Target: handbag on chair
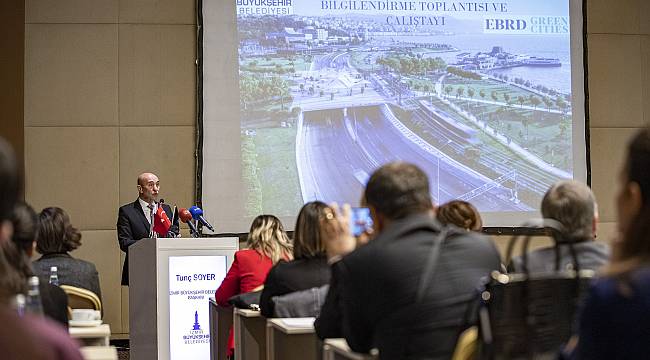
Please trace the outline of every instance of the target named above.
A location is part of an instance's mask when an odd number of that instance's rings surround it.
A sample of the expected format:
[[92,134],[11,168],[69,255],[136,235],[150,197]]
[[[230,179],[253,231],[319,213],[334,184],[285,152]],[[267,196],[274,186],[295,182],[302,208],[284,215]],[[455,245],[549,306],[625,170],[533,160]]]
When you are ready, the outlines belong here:
[[238,308],[251,310],[258,311],[260,310],[260,302],[262,290],[257,290],[259,291],[254,291],[235,295],[228,299],[228,302],[232,305]]
[[[530,274],[528,267],[528,258],[527,254],[531,236],[526,236],[521,247],[522,273],[512,274],[493,272],[480,294],[480,304],[478,312],[479,328],[479,359],[489,360],[514,359],[556,359],[562,345],[567,342],[574,332],[574,317],[593,275],[593,271],[581,271],[573,244],[565,238],[561,224],[553,220],[545,219],[541,226],[551,233],[555,244],[555,271],[547,274]],[[559,250],[558,246],[559,242],[568,244],[573,264],[573,270],[559,270]],[[515,234],[508,243],[506,261],[510,261],[513,250],[520,237]]]

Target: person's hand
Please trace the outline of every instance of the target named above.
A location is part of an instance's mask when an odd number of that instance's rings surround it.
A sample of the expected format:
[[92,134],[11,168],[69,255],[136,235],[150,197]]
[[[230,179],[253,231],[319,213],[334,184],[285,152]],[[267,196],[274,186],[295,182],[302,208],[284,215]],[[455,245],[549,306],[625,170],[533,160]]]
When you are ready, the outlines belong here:
[[356,245],[356,240],[350,230],[350,221],[351,209],[348,204],[344,204],[341,210],[335,202],[329,208],[325,209],[325,215],[321,222],[321,236],[326,248],[328,260],[333,261],[347,254],[355,249]]
[[366,227],[364,231],[358,236],[356,238],[357,246],[364,245],[368,243],[369,241],[373,239],[374,235],[374,231],[372,228]]

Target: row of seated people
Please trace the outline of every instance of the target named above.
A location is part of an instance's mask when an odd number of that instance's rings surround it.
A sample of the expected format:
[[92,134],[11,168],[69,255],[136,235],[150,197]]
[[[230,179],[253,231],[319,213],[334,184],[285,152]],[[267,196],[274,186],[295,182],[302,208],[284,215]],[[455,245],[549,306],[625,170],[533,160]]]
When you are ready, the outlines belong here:
[[[15,293],[20,293],[23,286],[31,276],[37,276],[39,280],[39,289],[44,314],[67,328],[68,324],[68,295],[57,285],[65,285],[87,290],[96,295],[101,305],[101,294],[98,271],[93,263],[72,257],[69,253],[81,246],[81,232],[72,225],[68,215],[63,209],[56,207],[50,207],[43,209],[38,215],[27,203],[19,202],[14,209],[12,218],[13,232],[11,239],[3,248],[12,266],[20,275],[20,285],[15,289]],[[57,284],[50,284],[52,267],[56,267]],[[29,261],[34,255],[35,251],[42,255],[33,262]]]
[[[274,317],[274,304],[271,300],[273,297],[329,284],[330,278],[330,271],[326,256],[325,245],[321,238],[320,222],[328,205],[317,201],[305,204],[299,213],[295,229],[293,243],[288,237],[279,219],[272,215],[260,215],[254,219],[247,239],[248,249],[239,251],[235,255],[235,259],[220,287],[217,289],[215,299],[220,306],[229,306],[229,299],[234,295],[253,291],[264,285],[259,303],[262,314],[267,317]],[[230,334],[229,355],[233,354],[234,344]]]
[[[353,351],[365,353],[376,347],[382,359],[449,359],[452,354],[461,331],[471,325],[465,316],[468,305],[476,300],[476,289],[489,274],[504,269],[498,252],[490,239],[478,233],[481,228],[480,215],[471,204],[455,200],[436,209],[432,204],[428,180],[424,172],[412,164],[398,162],[385,165],[372,174],[365,189],[362,202],[371,210],[375,232],[357,239],[350,234],[349,207],[329,206],[321,202],[308,203],[301,210],[296,224],[293,244],[288,238],[279,220],[271,215],[259,216],[252,224],[248,239],[248,249],[237,252],[234,263],[216,294],[217,304],[228,306],[230,296],[262,288],[260,300],[261,313],[267,317],[282,317],[274,304],[284,295],[320,287],[327,289],[325,302],[314,312],[316,333],[321,338],[345,338]],[[557,244],[559,261],[557,265],[555,248],[538,249],[527,255],[526,270],[530,273],[552,272],[557,268],[570,271],[574,264],[569,248],[575,249],[580,268],[599,271],[601,275],[593,284],[582,306],[575,335],[565,347],[556,349],[563,357],[580,359],[645,358],[650,348],[650,279],[650,130],[645,130],[637,134],[629,145],[625,168],[621,173],[617,203],[619,236],[613,243],[613,253],[605,243],[595,242],[598,226],[598,209],[593,193],[586,185],[573,181],[562,181],[552,186],[542,200],[541,212],[544,217],[557,220],[563,227],[562,241]],[[515,258],[508,265],[510,272],[522,271],[522,258]]]
[[34,212],[23,206],[16,207],[20,189],[17,161],[12,148],[0,137],[0,324],[0,347],[3,359],[60,359],[79,360],[83,358],[78,346],[70,337],[66,329],[67,324],[66,297],[61,289],[44,281],[39,282],[46,285],[40,287],[44,301],[44,310],[50,317],[44,317],[28,313],[22,315],[12,307],[12,302],[17,299],[16,294],[25,294],[27,289],[27,277],[35,274],[28,257],[33,253],[37,220]]

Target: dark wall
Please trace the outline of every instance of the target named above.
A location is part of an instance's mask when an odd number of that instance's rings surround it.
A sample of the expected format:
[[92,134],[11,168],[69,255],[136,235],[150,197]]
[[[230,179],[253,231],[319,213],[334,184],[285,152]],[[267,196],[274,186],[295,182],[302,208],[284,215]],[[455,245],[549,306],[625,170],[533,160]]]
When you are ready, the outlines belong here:
[[23,169],[24,149],[24,124],[23,115],[24,93],[24,23],[25,11],[24,0],[1,0],[0,6],[0,53],[0,135],[9,141],[13,146],[19,159],[19,164]]

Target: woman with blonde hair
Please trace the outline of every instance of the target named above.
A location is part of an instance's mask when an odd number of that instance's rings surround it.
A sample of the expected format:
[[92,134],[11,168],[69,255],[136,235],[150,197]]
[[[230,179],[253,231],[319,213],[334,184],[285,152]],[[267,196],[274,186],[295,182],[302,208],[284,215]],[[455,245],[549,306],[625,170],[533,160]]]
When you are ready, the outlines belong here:
[[[272,215],[259,215],[253,221],[247,239],[248,248],[236,252],[234,261],[222,283],[216,291],[215,298],[218,304],[225,307],[230,306],[228,300],[233,296],[243,293],[250,292],[263,285],[267,275],[272,266],[281,260],[291,260],[293,247],[279,219]],[[229,356],[233,354],[234,344],[231,330],[229,342]]]

